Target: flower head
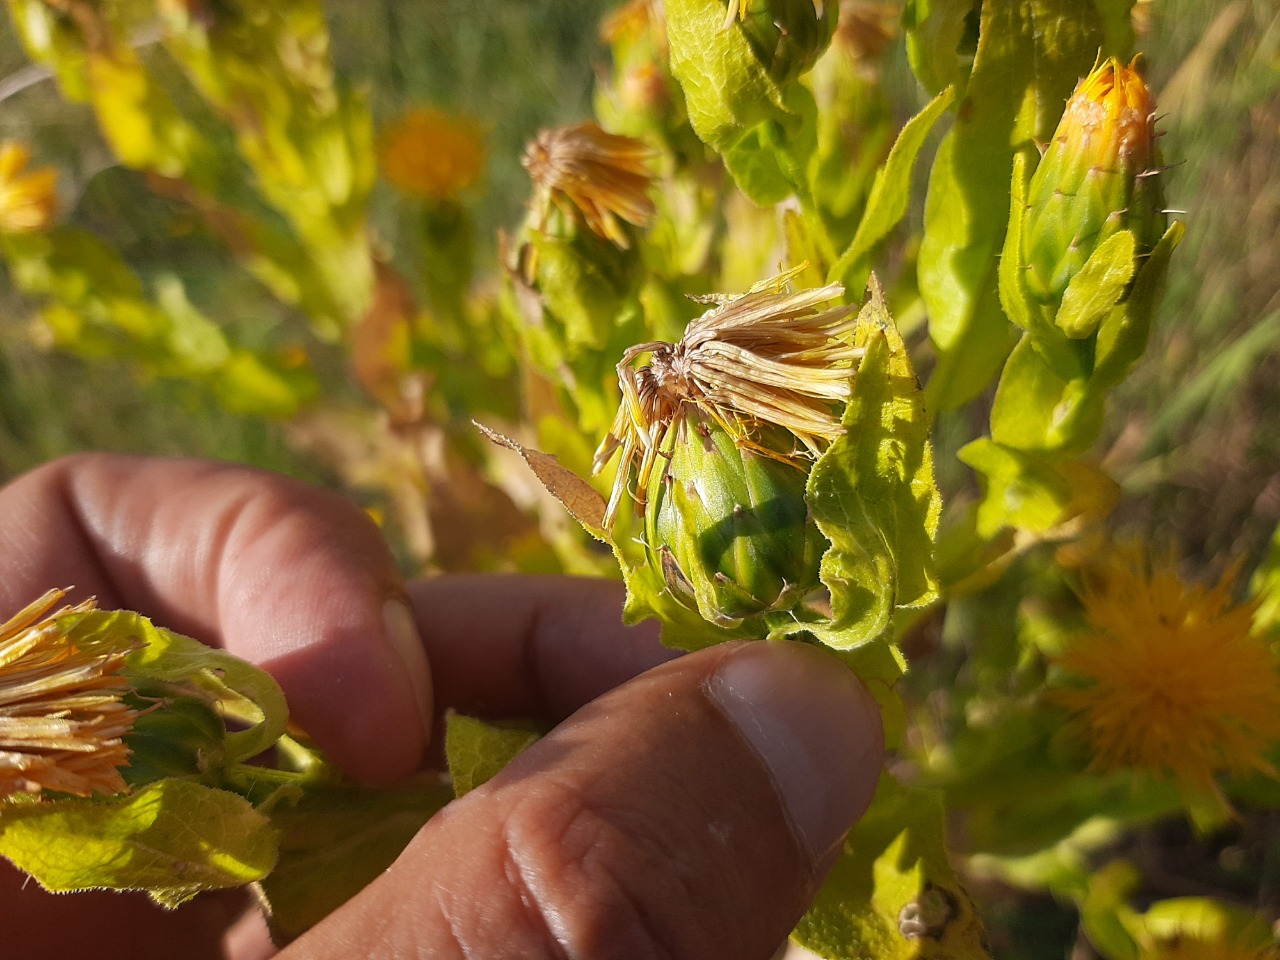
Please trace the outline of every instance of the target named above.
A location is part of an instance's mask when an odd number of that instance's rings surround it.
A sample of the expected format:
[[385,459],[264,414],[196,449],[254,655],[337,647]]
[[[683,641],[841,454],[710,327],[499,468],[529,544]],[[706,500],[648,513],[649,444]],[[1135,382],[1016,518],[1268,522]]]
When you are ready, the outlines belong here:
[[648,165],[654,151],[639,140],[607,133],[594,123],[586,122],[578,125],[545,130],[526,148],[522,161],[535,184],[534,208],[544,222],[553,202],[572,220],[580,216],[590,230],[622,249],[629,249],[629,239],[618,220],[640,227],[648,225],[656,212],[648,193],[654,177]]
[[[697,298],[714,306],[689,325],[678,343],[650,342],[628,348],[617,368],[623,398],[610,432],[596,452],[592,473],[599,473],[619,449],[622,459],[605,520],[613,519],[634,467],[637,497],[642,508],[655,463],[670,443],[692,441],[671,429],[688,421],[682,415],[693,407],[727,431],[739,446],[788,463],[806,457],[816,459],[825,445],[843,432],[837,406],[850,396],[853,365],[862,352],[843,339],[855,326],[851,305],[825,306],[844,294],[840,283],[792,293],[784,288],[807,264],[754,285],[748,293]],[[782,428],[791,439],[786,449],[761,445],[756,438],[762,424]],[[636,369],[632,366],[643,354],[650,354],[649,363]]]
[[1138,71],[1137,58],[1127,67],[1112,59],[1103,62],[1078,84],[1028,186],[1024,250],[1029,269],[1028,284],[1035,296],[1044,303],[1058,304],[1070,282],[1099,245],[1121,229],[1132,230],[1139,255],[1149,252],[1166,228],[1156,155],[1155,100]]
[[418,108],[407,112],[381,135],[379,146],[380,162],[387,178],[405,192],[430,200],[452,200],[478,180],[483,170],[485,159],[483,140],[479,127],[472,121],[431,108]]
[[121,699],[129,687],[119,673],[128,654],[134,649],[133,642],[116,636],[73,643],[59,626],[60,616],[92,610],[93,600],[49,614],[64,593],[51,591],[0,626],[0,797],[45,789],[85,796],[95,792],[109,794],[127,789],[118,768],[126,764],[130,753],[123,741],[138,714]]
[[1109,770],[1129,768],[1174,778],[1182,788],[1213,792],[1215,773],[1258,771],[1275,774],[1264,755],[1280,736],[1280,673],[1268,643],[1251,632],[1253,606],[1232,604],[1230,574],[1213,587],[1185,584],[1170,560],[1148,564],[1137,548],[1120,548],[1100,564],[1083,593],[1084,608],[1091,630],[1073,640],[1059,658],[1060,667],[1079,684],[1055,691],[1054,700],[1075,712],[1075,722],[1092,743],[1098,768]]
[[42,231],[50,225],[56,209],[56,171],[51,168],[42,168],[27,172],[26,167],[30,154],[25,146],[11,142],[0,143],[0,233],[24,233]]

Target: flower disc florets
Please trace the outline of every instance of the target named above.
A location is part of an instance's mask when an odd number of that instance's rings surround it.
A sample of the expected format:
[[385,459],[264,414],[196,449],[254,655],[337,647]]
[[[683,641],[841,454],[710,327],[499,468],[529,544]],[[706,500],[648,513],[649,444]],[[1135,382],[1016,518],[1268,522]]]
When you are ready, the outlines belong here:
[[1266,640],[1252,632],[1253,604],[1232,604],[1230,575],[1211,587],[1186,584],[1169,561],[1149,565],[1140,549],[1122,546],[1100,563],[1082,598],[1090,631],[1072,640],[1057,660],[1073,685],[1055,691],[1053,699],[1076,713],[1074,723],[1092,744],[1097,767],[1105,771],[1128,768],[1173,778],[1182,787],[1201,792],[1214,791],[1217,773],[1276,772],[1266,757],[1280,739],[1280,667]]

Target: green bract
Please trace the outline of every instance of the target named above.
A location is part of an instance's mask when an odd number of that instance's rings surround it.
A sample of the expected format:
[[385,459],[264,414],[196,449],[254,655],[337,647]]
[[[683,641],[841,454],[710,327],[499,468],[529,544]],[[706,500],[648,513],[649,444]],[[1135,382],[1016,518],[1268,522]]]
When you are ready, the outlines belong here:
[[776,82],[782,84],[796,78],[810,70],[830,43],[836,24],[839,4],[835,2],[820,4],[821,10],[810,0],[755,0],[748,3],[740,27],[760,62]]
[[771,429],[740,443],[712,418],[690,405],[683,411],[675,428],[666,469],[650,477],[644,523],[647,561],[676,599],[712,623],[727,624],[765,613],[790,610],[819,585],[819,562],[828,544],[811,519],[804,497],[807,470],[754,449],[756,445],[789,451],[792,445],[781,430]]

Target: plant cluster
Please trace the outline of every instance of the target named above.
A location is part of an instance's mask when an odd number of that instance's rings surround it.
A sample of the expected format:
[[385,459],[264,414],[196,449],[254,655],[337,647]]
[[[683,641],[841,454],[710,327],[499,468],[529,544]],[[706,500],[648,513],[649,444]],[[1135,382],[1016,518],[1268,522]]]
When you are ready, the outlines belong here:
[[[1203,834],[1280,803],[1280,679],[1272,646],[1280,633],[1280,539],[1243,592],[1230,572],[1212,587],[1184,580],[1171,550],[1112,540],[1107,522],[1123,491],[1095,454],[1113,395],[1143,362],[1184,226],[1165,209],[1157,104],[1145,81],[1130,0],[909,0],[904,9],[871,0],[628,0],[600,26],[612,60],[597,82],[594,119],[540,131],[523,153],[530,186],[526,218],[491,242],[477,231],[474,204],[486,157],[482,124],[423,104],[376,132],[366,95],[334,74],[321,4],[123,0],[108,4],[8,0],[28,56],[53,74],[63,97],[88,105],[115,157],[215,244],[231,269],[289,320],[266,332],[211,316],[176,270],[144,277],[113,246],[60,210],[56,174],[30,160],[38,144],[0,145],[0,252],[47,342],[87,358],[123,357],[143,376],[186,382],[236,413],[286,422],[292,443],[325,456],[350,485],[382,491],[388,529],[418,569],[552,569],[622,576],[629,620],[660,619],[665,642],[688,650],[731,639],[820,644],[856,672],[880,702],[895,759],[794,940],[823,957],[988,957],[994,949],[971,893],[998,883],[1070,903],[1092,947],[1108,959],[1275,956],[1267,918],[1219,897],[1147,897],[1124,839],[1154,823],[1184,820]],[[50,595],[0,629],[0,851],[51,889],[143,888],[170,906],[204,889],[257,883],[281,941],[306,930],[387,865],[427,816],[496,772],[539,734],[529,724],[450,719],[449,776],[377,792],[349,783],[285,723],[287,707],[266,675],[127,613],[55,606]],[[903,45],[924,104],[899,123],[886,62]],[[370,228],[379,175],[402,194],[401,232],[390,237]],[[163,857],[143,863],[120,854],[141,833]],[[923,184],[923,227],[908,217]]]

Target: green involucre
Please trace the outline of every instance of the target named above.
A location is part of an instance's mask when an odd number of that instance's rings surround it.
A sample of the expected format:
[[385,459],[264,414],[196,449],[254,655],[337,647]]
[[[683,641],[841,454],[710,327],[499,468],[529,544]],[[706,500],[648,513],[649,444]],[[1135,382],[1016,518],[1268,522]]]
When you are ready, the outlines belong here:
[[[730,623],[762,614],[793,609],[805,595],[819,586],[819,563],[828,544],[810,518],[805,499],[806,470],[739,445],[725,429],[690,404],[671,433],[673,438],[666,469],[656,469],[650,482],[645,517],[646,558],[652,570],[664,580],[671,595],[712,623]],[[792,445],[780,430],[759,430],[751,441],[778,451],[791,451]]]

